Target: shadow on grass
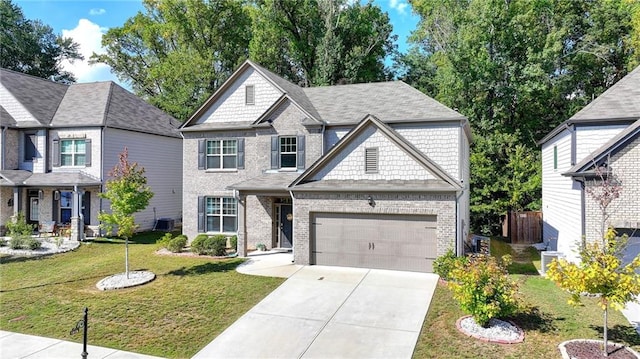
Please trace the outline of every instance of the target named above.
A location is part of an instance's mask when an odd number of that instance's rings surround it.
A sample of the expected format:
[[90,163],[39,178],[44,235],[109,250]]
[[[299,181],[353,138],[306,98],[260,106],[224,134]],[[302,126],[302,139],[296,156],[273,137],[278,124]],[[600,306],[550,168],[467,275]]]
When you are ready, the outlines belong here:
[[[640,336],[636,330],[630,325],[621,325],[617,324],[613,326],[609,326],[608,331],[608,340],[615,342],[620,343],[627,345],[640,345]],[[603,335],[603,326],[591,325],[590,324],[589,328],[597,331],[600,337]]]
[[240,264],[242,263],[242,261],[236,260],[221,260],[223,261],[210,262],[193,266],[189,268],[184,267],[174,270],[170,271],[165,275],[179,276],[183,276],[200,275],[215,272],[225,272],[233,270]]
[[541,333],[546,333],[551,332],[557,329],[554,323],[555,318],[551,314],[543,312],[537,307],[528,307],[523,309],[511,318],[519,327],[525,331],[537,331]]

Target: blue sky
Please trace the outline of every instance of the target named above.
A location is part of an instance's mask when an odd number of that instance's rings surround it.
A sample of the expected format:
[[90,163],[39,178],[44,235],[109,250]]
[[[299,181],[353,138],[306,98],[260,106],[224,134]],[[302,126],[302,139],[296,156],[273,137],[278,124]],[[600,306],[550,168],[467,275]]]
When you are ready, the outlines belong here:
[[[73,38],[81,47],[80,51],[87,60],[93,52],[101,53],[101,37],[109,28],[121,26],[128,18],[143,10],[142,1],[136,0],[13,0],[14,3],[21,7],[27,19],[38,19],[52,27],[56,33]],[[406,50],[406,39],[415,28],[419,18],[412,14],[410,6],[406,0],[374,0],[384,11],[388,12],[394,28],[394,32],[398,37],[398,46],[400,51]],[[74,73],[79,82],[87,82],[111,80],[119,82],[108,66],[102,64],[89,66],[86,60],[63,64],[66,69]]]

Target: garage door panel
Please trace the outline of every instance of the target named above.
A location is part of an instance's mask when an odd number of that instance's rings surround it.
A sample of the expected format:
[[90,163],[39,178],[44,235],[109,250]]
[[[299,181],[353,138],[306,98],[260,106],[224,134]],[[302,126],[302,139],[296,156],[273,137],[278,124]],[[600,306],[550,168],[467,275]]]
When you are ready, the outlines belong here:
[[369,214],[313,213],[313,220],[312,263],[324,265],[350,266],[372,268],[431,272],[433,261],[437,255],[436,216]]

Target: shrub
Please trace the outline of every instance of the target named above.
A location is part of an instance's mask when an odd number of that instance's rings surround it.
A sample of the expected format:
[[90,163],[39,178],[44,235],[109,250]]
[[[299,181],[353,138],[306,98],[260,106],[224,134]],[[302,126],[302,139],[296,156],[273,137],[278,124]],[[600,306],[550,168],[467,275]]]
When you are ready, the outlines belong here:
[[37,249],[41,247],[41,242],[37,239],[30,237],[31,236],[17,235],[19,236],[11,237],[9,244],[10,249],[26,249],[33,250]]
[[457,257],[454,252],[453,249],[449,249],[445,254],[435,259],[433,264],[434,272],[440,276],[443,280],[450,281],[451,279],[451,272],[455,267],[455,265],[459,262],[464,265],[468,262],[467,257]]
[[203,234],[198,234],[194,239],[191,244],[191,251],[200,255],[205,254],[205,241],[209,238],[207,235]]
[[226,248],[227,236],[223,235],[216,235],[212,237],[211,238],[211,254],[215,255],[216,256],[225,256],[226,254]]
[[450,274],[452,280],[447,284],[453,293],[454,298],[458,301],[463,311],[470,313],[478,325],[487,326],[490,319],[508,316],[514,313],[517,309],[517,284],[509,278],[508,273],[505,267],[510,261],[509,256],[503,256],[503,263],[499,263],[494,257],[486,255],[474,255],[465,263],[461,261],[456,263]]
[[167,247],[172,239],[172,235],[169,231],[168,233],[165,233],[164,236],[157,240],[156,243],[160,245],[162,247],[167,248]]
[[237,245],[238,239],[236,235],[235,235],[231,237],[230,241],[231,249],[235,251],[237,251],[238,246]]
[[198,254],[203,255],[209,255],[222,256],[226,255],[226,235],[216,235],[211,237],[201,234],[196,237],[193,241],[191,245],[192,251]]
[[178,253],[181,252],[182,248],[186,246],[188,239],[186,235],[179,235],[174,238],[169,240],[166,246],[166,248],[170,251],[174,253]]
[[35,226],[27,223],[23,212],[18,212],[17,217],[16,215],[15,221],[11,221],[11,220],[6,223],[7,234],[9,237],[24,236],[30,236],[33,232]]

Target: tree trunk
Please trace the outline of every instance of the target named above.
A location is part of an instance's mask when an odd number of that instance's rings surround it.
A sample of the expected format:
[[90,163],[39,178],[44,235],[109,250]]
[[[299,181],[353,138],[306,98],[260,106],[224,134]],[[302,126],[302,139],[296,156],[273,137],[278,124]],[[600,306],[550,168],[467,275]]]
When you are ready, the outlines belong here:
[[129,272],[128,253],[128,237],[125,237],[125,262],[126,278],[129,279]]
[[604,345],[603,354],[606,358],[608,355],[608,344],[607,339],[608,335],[607,331],[608,321],[608,302],[604,310],[604,324],[603,331]]

